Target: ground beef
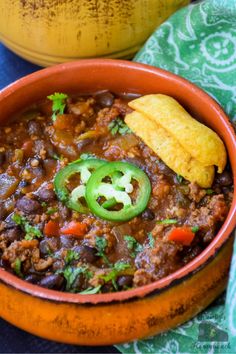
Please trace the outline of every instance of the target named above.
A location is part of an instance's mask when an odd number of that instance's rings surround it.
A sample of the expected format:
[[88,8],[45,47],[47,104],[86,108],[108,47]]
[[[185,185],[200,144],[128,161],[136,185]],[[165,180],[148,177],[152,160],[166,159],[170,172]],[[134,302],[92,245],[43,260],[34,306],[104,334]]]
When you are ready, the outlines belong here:
[[200,230],[202,234],[204,244],[205,243],[209,243],[214,237],[217,230],[218,225],[224,220],[228,212],[228,208],[225,201],[224,195],[216,195],[209,198],[208,196],[206,204],[198,209],[194,209],[190,214],[185,224],[199,226]]
[[189,185],[189,190],[190,190],[189,194],[189,198],[194,201],[198,203],[199,202],[200,202],[202,198],[206,195],[206,191],[197,185],[196,183],[192,182]]

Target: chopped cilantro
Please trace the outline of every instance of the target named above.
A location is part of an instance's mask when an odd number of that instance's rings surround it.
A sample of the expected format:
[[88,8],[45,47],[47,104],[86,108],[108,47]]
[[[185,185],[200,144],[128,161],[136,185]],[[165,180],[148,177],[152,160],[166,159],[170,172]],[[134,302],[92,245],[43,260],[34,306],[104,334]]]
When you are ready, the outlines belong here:
[[12,219],[17,225],[21,226],[22,229],[25,233],[25,239],[27,240],[31,240],[35,238],[41,238],[42,236],[42,234],[40,230],[35,226],[30,225],[26,218],[18,214],[14,214],[12,217]]
[[36,238],[40,238],[42,237],[42,233],[41,232],[38,228],[33,226],[28,223],[25,223],[24,228],[26,233],[25,238],[27,240],[31,240],[35,238],[36,236]]
[[124,135],[128,133],[131,133],[131,131],[130,129],[123,120],[118,117],[112,121],[111,122],[108,126],[109,129],[112,135],[114,135],[118,133],[122,135]]
[[193,226],[191,229],[192,232],[195,233],[198,231],[199,231],[199,226]]
[[125,262],[119,261],[115,263],[114,266],[114,270],[116,270],[118,272],[124,271],[125,269],[130,268],[130,264]]
[[163,220],[157,221],[157,224],[164,224],[162,225],[169,224],[176,224],[178,221],[175,219],[165,219]]
[[104,237],[100,237],[96,236],[95,244],[97,251],[97,255],[103,259],[104,263],[107,263],[105,264],[110,265],[110,263],[105,253],[105,250],[107,246],[107,241]]
[[118,290],[118,285],[117,287],[116,280],[118,276],[119,276],[121,272],[129,268],[130,268],[130,264],[120,261],[115,263],[111,271],[106,275],[101,276],[101,277],[106,283],[110,281],[111,281],[115,289]]
[[46,212],[47,215],[51,215],[57,212],[59,210],[56,208],[48,208]]
[[23,278],[23,275],[21,271],[21,260],[18,258],[16,258],[14,266],[14,270],[15,274],[22,278]]
[[68,264],[72,262],[74,260],[78,260],[80,256],[78,252],[74,251],[75,250],[68,249],[67,252],[65,259],[66,264]]
[[100,289],[101,289],[101,285],[96,286],[98,287],[92,288],[93,287],[88,288],[85,290],[79,293],[80,294],[86,295],[91,294],[95,294],[99,293]]
[[41,205],[43,208],[47,207],[47,203],[46,202],[42,202]]
[[136,258],[134,257],[138,254],[137,253],[142,251],[143,250],[143,246],[140,243],[139,244],[135,238],[129,235],[125,235],[124,237],[124,241],[125,240],[127,244],[127,248],[132,251],[131,256],[131,257]]
[[53,102],[52,105],[52,112],[53,110],[52,120],[55,121],[58,114],[63,114],[66,104],[66,100],[68,97],[69,96],[63,93],[55,93],[46,97]]
[[63,272],[64,277],[66,280],[66,289],[67,291],[71,290],[74,283],[77,277],[81,274],[82,274],[82,268],[80,267],[76,268],[72,267],[66,267]]
[[178,183],[182,183],[183,179],[184,178],[180,175],[178,174],[177,173],[176,178],[178,182]]
[[155,244],[155,238],[154,240],[153,236],[151,232],[147,234],[149,235],[148,236],[149,244],[150,248],[154,248]]
[[90,153],[83,153],[80,155],[80,159],[84,160],[96,158],[96,156],[94,154]]
[[206,193],[207,195],[211,195],[214,194],[214,190],[210,189],[206,189]]
[[17,225],[21,225],[21,223],[22,223],[24,218],[20,215],[18,214],[13,214],[12,219]]
[[72,291],[70,290],[76,291],[76,289],[73,289],[73,286],[76,280],[79,275],[83,275],[85,278],[90,279],[93,275],[91,271],[90,272],[87,266],[76,267],[68,266],[62,271],[62,272],[66,281],[66,290],[68,291]]

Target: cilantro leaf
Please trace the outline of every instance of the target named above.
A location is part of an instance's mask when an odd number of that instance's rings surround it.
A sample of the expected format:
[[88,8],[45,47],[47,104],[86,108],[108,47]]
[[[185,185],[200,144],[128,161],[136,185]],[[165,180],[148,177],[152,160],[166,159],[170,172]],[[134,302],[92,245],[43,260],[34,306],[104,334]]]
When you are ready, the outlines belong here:
[[67,252],[65,259],[66,264],[70,264],[72,261],[77,260],[78,260],[80,256],[78,252],[74,251],[75,250],[68,249]]
[[116,281],[117,277],[121,274],[120,273],[126,269],[130,268],[130,264],[120,261],[115,263],[111,271],[106,275],[101,276],[101,277],[106,283],[110,281],[112,282],[113,286],[117,291],[118,289],[118,285],[117,287]]
[[16,258],[14,266],[14,270],[15,274],[22,278],[23,278],[23,275],[21,271],[21,260],[18,258]]
[[193,226],[191,229],[192,232],[195,233],[198,231],[199,231],[199,226]]
[[206,189],[206,193],[207,195],[211,195],[214,194],[214,190],[212,189]]
[[47,98],[53,102],[52,105],[52,112],[53,110],[52,120],[55,121],[58,114],[63,114],[66,104],[66,100],[68,97],[69,96],[63,93],[57,93],[57,92],[51,95],[47,96]]
[[83,270],[81,267],[76,268],[74,267],[66,267],[63,272],[64,277],[66,280],[66,289],[67,291],[71,290],[73,285],[75,282],[75,281],[80,274],[82,274]]
[[95,246],[97,250],[96,256],[97,255],[103,259],[104,263],[107,263],[105,264],[110,265],[110,263],[105,253],[105,250],[107,246],[107,241],[104,237],[100,237],[96,236],[95,242]]
[[149,244],[150,248],[154,248],[155,244],[155,238],[154,240],[153,236],[151,232],[149,233],[148,234]]
[[112,135],[114,135],[118,133],[122,135],[124,135],[130,133],[131,133],[131,131],[130,129],[123,120],[118,117],[117,118],[110,122],[110,125],[109,123],[108,127]]
[[58,210],[58,208],[48,208],[46,212],[47,215],[51,215],[57,212]]
[[20,226],[25,233],[25,239],[28,240],[32,240],[35,238],[40,238],[43,236],[41,231],[35,226],[30,225],[26,218],[18,214],[13,214],[12,219],[16,224]]
[[76,288],[73,289],[73,286],[76,280],[79,275],[83,275],[85,278],[90,279],[93,275],[91,271],[90,272],[87,266],[76,267],[68,266],[62,271],[62,272],[66,281],[66,290],[76,292]]
[[31,225],[27,222],[26,222],[24,226],[26,234],[25,237],[26,240],[31,240],[35,238],[36,236],[36,238],[40,238],[42,237],[42,233],[41,232],[38,228]]
[[183,177],[181,175],[177,174],[176,177],[176,178],[179,184],[180,183],[181,184],[183,180]]
[[157,221],[157,224],[163,224],[161,225],[170,224],[176,224],[178,221],[175,219],[165,219],[163,220]]
[[114,266],[114,270],[116,270],[118,272],[124,271],[125,269],[130,268],[130,264],[125,262],[119,261],[115,263]]
[[143,246],[140,243],[139,244],[135,238],[129,235],[125,235],[124,238],[125,242],[126,240],[127,248],[132,251],[134,251],[130,254],[131,256],[131,257],[135,258],[137,254],[138,253],[142,251],[143,250]]
[[99,293],[100,289],[101,289],[101,285],[96,286],[98,287],[92,288],[93,287],[88,288],[85,290],[79,293],[80,294],[86,295],[89,294],[95,294]]

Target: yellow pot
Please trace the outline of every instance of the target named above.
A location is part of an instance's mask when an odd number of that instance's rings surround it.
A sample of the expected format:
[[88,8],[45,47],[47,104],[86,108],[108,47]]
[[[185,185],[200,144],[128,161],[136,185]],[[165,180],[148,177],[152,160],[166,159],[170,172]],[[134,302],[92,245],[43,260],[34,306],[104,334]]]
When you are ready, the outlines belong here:
[[189,3],[189,0],[69,0],[0,0],[0,38],[5,45],[24,58],[36,64],[46,66],[82,58],[94,57],[131,58],[158,25],[179,8]]

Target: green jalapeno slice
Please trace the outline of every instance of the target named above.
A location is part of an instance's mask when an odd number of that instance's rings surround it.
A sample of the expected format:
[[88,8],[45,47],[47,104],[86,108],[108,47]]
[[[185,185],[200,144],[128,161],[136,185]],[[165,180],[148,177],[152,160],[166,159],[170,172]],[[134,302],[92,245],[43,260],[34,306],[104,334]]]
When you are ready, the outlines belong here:
[[94,171],[87,182],[85,194],[86,201],[89,208],[94,214],[103,219],[111,221],[127,221],[140,214],[146,207],[150,198],[151,190],[151,185],[148,177],[144,171],[132,164],[125,162],[110,162],[103,165]]
[[[89,210],[86,205],[83,204],[81,199],[85,200],[85,196],[86,184],[90,177],[93,172],[98,168],[105,164],[105,161],[97,159],[90,159],[86,160],[77,160],[69,164],[64,168],[59,171],[56,175],[54,181],[54,187],[56,194],[60,201],[64,203],[67,207],[72,209],[81,213],[89,213]],[[80,173],[80,185],[75,188],[71,191],[68,189],[67,184],[69,183],[69,179],[75,175]]]

